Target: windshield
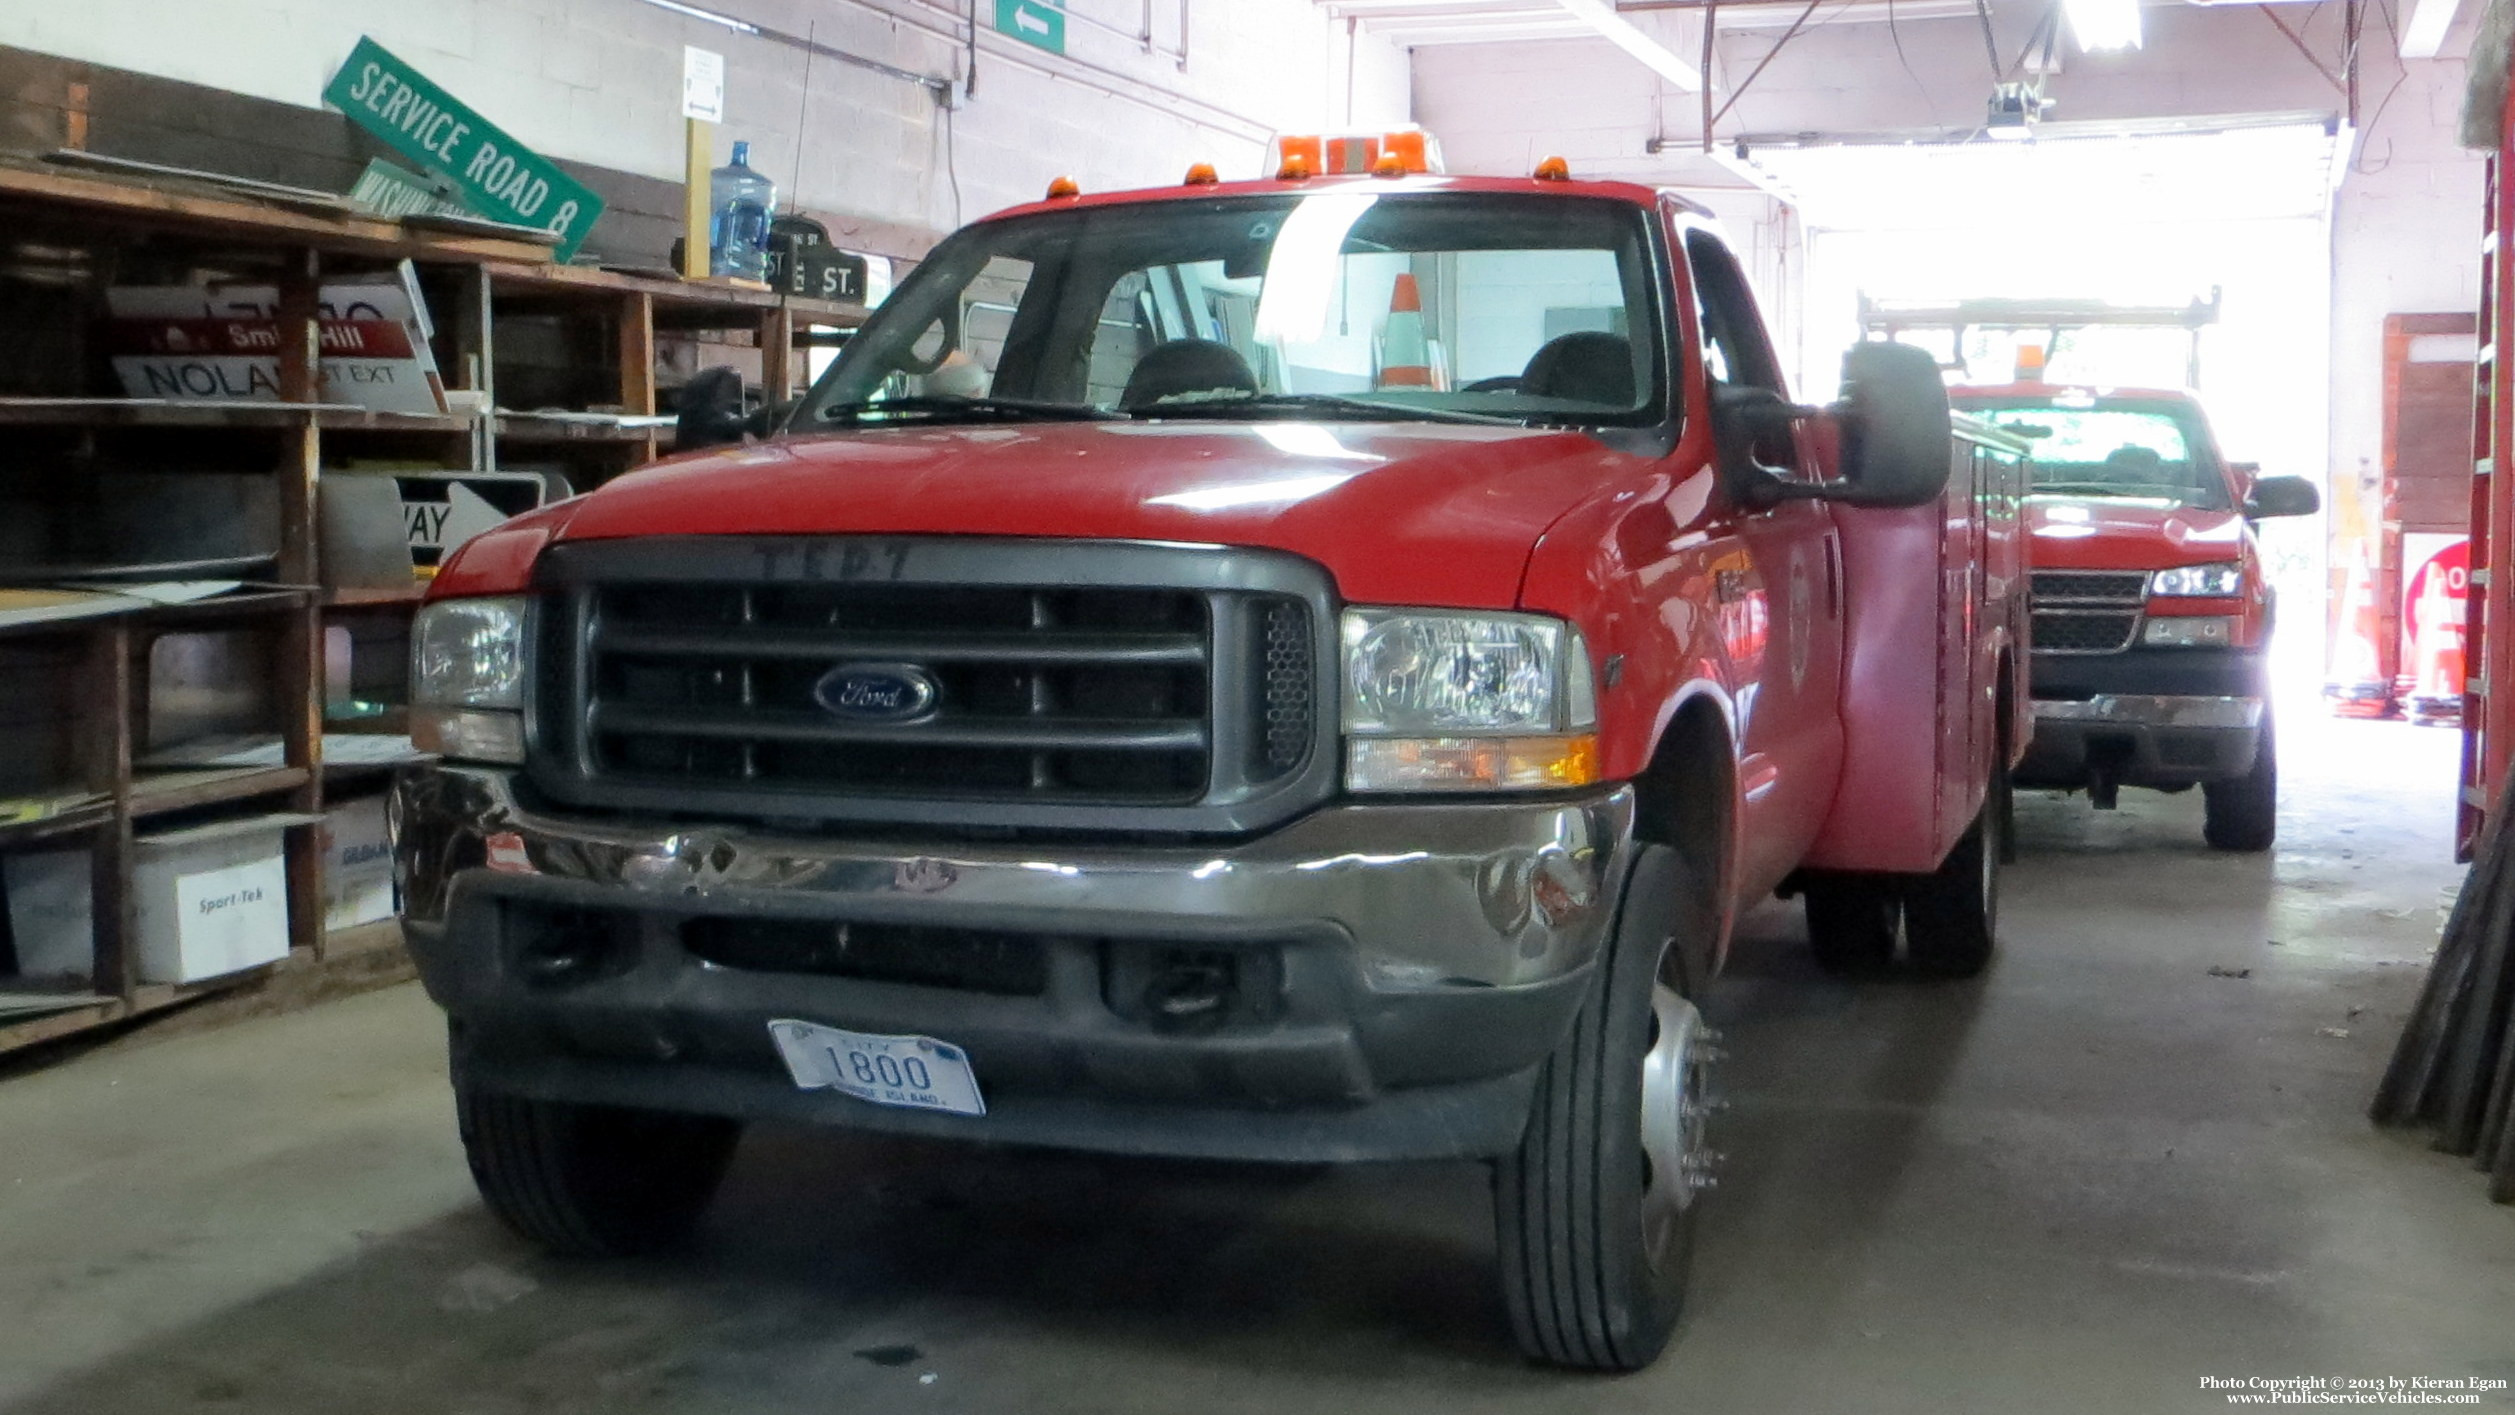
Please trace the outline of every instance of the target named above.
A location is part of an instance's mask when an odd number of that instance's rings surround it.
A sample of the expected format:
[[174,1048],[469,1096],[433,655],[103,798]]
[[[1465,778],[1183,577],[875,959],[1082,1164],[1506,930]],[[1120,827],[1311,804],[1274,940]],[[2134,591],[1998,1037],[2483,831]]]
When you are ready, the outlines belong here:
[[1457,193],[1386,193],[1346,188],[1298,196],[1156,201],[1054,212],[978,224],[947,239],[851,341],[792,423],[797,430],[879,421],[1041,417],[1252,418],[1346,416],[1432,420],[1649,424],[1661,421],[1662,359],[1645,210],[1612,200]]
[[2228,491],[2207,435],[2188,414],[2177,408],[2105,406],[2067,407],[2048,406],[1970,407],[1965,410],[2031,442],[2031,488],[2033,492],[2130,498],[2208,509],[2227,509]]

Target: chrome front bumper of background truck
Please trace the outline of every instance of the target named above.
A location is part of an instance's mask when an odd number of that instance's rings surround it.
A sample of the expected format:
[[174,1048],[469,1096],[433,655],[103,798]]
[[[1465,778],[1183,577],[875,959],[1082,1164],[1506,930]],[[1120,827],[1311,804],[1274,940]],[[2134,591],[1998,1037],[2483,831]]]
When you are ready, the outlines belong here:
[[2263,699],[2247,696],[2105,694],[2081,700],[2035,699],[2033,743],[2015,775],[2021,784],[2076,786],[2101,773],[2128,785],[2176,785],[2241,777],[2251,769],[2267,715]]
[[[1629,860],[1634,803],[1627,787],[1550,800],[1335,805],[1251,840],[1135,844],[799,836],[735,827],[545,813],[523,803],[511,772],[428,765],[399,778],[392,803],[409,943],[430,993],[451,1015],[456,1075],[467,1083],[544,1098],[818,1122],[917,1134],[1191,1156],[1318,1160],[1489,1155],[1515,1145],[1537,1068],[1569,1029],[1609,930]],[[885,1107],[792,1085],[765,1026],[782,1016],[874,1033],[935,1036],[966,1049],[988,1099],[983,1119]],[[1181,958],[1216,970],[1244,994],[1200,1026],[1182,1028],[1142,1005],[1141,983]],[[981,962],[1018,955],[1041,965],[1028,983],[921,975],[920,944]],[[813,955],[792,969],[752,952],[731,963],[708,942],[729,928]],[[846,963],[848,929],[886,944],[893,971],[868,976]]]

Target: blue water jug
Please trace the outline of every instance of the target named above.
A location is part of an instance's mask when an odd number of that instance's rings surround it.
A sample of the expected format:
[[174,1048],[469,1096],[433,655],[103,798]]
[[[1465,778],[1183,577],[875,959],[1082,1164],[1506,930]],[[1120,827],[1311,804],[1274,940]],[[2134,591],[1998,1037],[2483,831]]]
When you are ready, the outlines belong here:
[[730,163],[711,172],[711,190],[710,273],[762,281],[766,280],[767,238],[776,200],[775,183],[747,165],[749,142],[736,141]]

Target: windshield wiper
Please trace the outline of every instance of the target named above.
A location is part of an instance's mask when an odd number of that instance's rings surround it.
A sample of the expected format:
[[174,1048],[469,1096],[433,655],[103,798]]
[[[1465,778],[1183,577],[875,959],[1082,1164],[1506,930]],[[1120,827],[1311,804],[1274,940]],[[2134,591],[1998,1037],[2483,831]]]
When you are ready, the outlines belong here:
[[914,395],[881,400],[834,404],[818,410],[817,419],[822,422],[885,420],[897,417],[939,422],[988,420],[1011,421],[1094,421],[1124,417],[1123,413],[1084,405],[1004,398]]
[[1413,420],[1524,427],[1522,418],[1408,404],[1382,402],[1346,395],[1318,393],[1268,393],[1262,394],[1182,398],[1138,408],[1135,415],[1198,418],[1289,412],[1337,415],[1378,420]]

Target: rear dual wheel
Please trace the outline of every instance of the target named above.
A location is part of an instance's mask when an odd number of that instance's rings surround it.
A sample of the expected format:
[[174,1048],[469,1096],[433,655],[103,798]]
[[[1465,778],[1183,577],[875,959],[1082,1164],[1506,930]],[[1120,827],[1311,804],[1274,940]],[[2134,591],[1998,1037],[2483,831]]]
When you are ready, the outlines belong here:
[[1532,1359],[1571,1368],[1628,1372],[1648,1365],[1663,1350],[1681,1315],[1701,1201],[1716,1156],[1705,1145],[1706,1073],[1718,1051],[1690,997],[1683,942],[1719,925],[1720,913],[1708,879],[1667,846],[1645,846],[1631,872],[1611,939],[1569,1038],[1543,1066],[1521,1148],[1495,1166],[1495,1206],[1503,1293],[1517,1344]]
[[1926,876],[1822,875],[1808,881],[1802,891],[1811,945],[1820,966],[1833,974],[1855,976],[1882,974],[1893,965],[1899,940],[1912,971],[1934,977],[1958,978],[1976,976],[1990,963],[1996,936],[2000,864],[2003,859],[2009,812],[2004,791],[1995,790],[1936,871]]

